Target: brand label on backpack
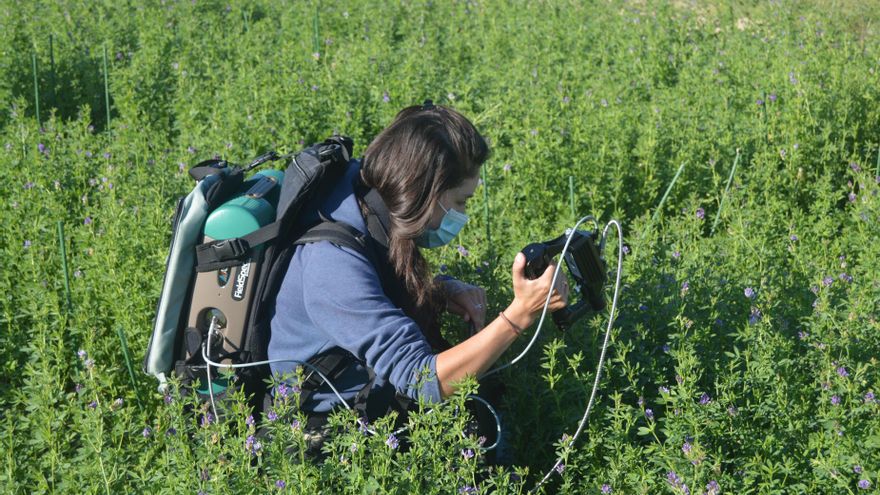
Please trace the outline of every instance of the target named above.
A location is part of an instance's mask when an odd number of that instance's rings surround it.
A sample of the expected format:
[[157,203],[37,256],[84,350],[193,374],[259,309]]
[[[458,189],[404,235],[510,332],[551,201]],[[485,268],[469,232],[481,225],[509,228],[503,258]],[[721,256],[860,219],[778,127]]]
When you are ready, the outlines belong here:
[[240,267],[235,281],[235,285],[232,296],[235,301],[240,301],[244,298],[247,282],[249,275],[251,262],[249,261]]

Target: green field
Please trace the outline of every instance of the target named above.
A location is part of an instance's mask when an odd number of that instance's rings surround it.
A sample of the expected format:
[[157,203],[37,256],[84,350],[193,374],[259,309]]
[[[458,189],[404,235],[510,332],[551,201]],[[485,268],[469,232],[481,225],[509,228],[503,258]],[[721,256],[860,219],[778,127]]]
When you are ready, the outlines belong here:
[[[546,493],[836,494],[877,492],[880,472],[880,197],[880,12],[873,1],[460,1],[328,2],[191,0],[58,2],[0,0],[0,333],[0,491],[11,493],[527,493],[562,455],[564,464],[541,489]],[[379,436],[362,435],[353,419],[343,414],[326,463],[316,464],[300,458],[301,437],[288,421],[270,424],[270,437],[253,438],[243,403],[222,423],[204,421],[176,392],[163,396],[141,367],[162,282],[174,205],[193,185],[185,169],[215,155],[240,163],[270,149],[289,152],[338,132],[354,137],[356,156],[399,110],[428,98],[461,111],[488,137],[493,152],[470,208],[471,220],[454,245],[429,253],[433,268],[486,288],[495,314],[511,300],[511,260],[527,243],[555,238],[584,215],[620,220],[624,228],[623,287],[595,408],[572,449],[567,447],[590,393],[608,313],[595,314],[564,333],[546,324],[534,350],[502,376],[507,388],[503,413],[515,467],[487,468],[474,437],[462,438],[458,396],[432,414],[413,415],[409,451],[390,448],[388,424],[376,424]],[[463,322],[448,319],[446,333],[453,342],[467,334]],[[617,265],[617,237],[608,235],[608,267]],[[505,363],[525,346],[525,338],[500,359]]]

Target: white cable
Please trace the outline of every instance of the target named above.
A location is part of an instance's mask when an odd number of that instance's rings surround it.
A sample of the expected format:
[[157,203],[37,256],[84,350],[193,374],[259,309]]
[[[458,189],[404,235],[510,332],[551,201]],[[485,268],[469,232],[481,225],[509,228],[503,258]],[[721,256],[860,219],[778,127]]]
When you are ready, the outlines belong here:
[[[585,425],[591,411],[601,376],[602,368],[606,354],[611,331],[615,318],[615,313],[618,297],[622,270],[623,246],[623,238],[622,229],[619,223],[615,220],[611,220],[605,226],[602,237],[604,241],[608,229],[613,223],[616,227],[618,232],[618,250],[617,254],[618,258],[616,279],[614,293],[607,327],[598,363],[594,382],[587,407],[575,433],[568,442],[567,448],[573,446],[575,441],[582,431]],[[546,482],[555,470],[557,470],[562,463],[563,458],[561,455],[556,461],[552,468],[548,471],[540,482],[533,487],[530,493],[534,492]]]
[[[282,362],[288,362],[302,365],[317,373],[330,388],[346,409],[351,410],[352,408],[333,385],[329,378],[316,367],[310,363],[294,359],[274,359],[250,363],[234,364],[226,364],[215,362],[208,357],[207,350],[210,346],[212,336],[216,331],[216,315],[212,320],[206,340],[202,347],[202,357],[206,364],[206,371],[211,405],[215,418],[219,419],[215,403],[210,371],[212,365],[219,368],[244,368]],[[498,434],[495,442],[491,447],[481,448],[484,452],[495,448],[500,440],[501,434],[501,428],[500,419],[495,410],[489,403],[480,397],[471,394],[467,398],[484,403],[494,417]],[[391,433],[395,435],[404,431],[408,428],[404,426]],[[365,428],[371,435],[377,435],[376,430]],[[432,407],[426,414],[432,413],[434,409]]]
[[526,355],[536,341],[539,335],[549,308],[549,304],[553,293],[554,288],[562,266],[562,260],[568,251],[569,245],[578,228],[583,222],[591,219],[595,222],[595,217],[588,215],[579,220],[570,231],[560,255],[560,262],[557,263],[548,293],[539,322],[532,338],[527,346],[518,356],[508,363],[495,368],[481,375],[478,379],[482,379],[514,365]]

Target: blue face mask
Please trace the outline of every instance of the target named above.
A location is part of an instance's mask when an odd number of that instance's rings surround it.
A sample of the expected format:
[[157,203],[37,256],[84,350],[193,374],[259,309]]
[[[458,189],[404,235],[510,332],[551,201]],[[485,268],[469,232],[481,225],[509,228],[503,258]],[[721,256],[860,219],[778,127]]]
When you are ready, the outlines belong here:
[[436,248],[447,244],[453,240],[467,222],[469,217],[467,215],[451,209],[447,210],[443,205],[438,202],[445,212],[445,214],[438,229],[433,229],[427,228],[420,237],[416,239],[416,244],[421,247],[430,248]]

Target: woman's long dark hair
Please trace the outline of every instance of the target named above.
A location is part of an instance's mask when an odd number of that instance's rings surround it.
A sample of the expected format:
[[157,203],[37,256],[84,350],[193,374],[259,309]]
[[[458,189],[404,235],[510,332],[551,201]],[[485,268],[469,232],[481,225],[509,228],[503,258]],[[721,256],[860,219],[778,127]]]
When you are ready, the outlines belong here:
[[460,185],[464,180],[478,175],[480,167],[489,156],[489,148],[486,142],[470,121],[452,108],[427,104],[408,107],[399,112],[392,123],[374,139],[365,152],[361,174],[363,182],[380,194],[390,213],[389,240],[389,259],[397,275],[413,298],[419,313],[431,312],[431,324],[436,325],[440,299],[428,266],[415,243],[415,239],[424,232],[442,193]]

